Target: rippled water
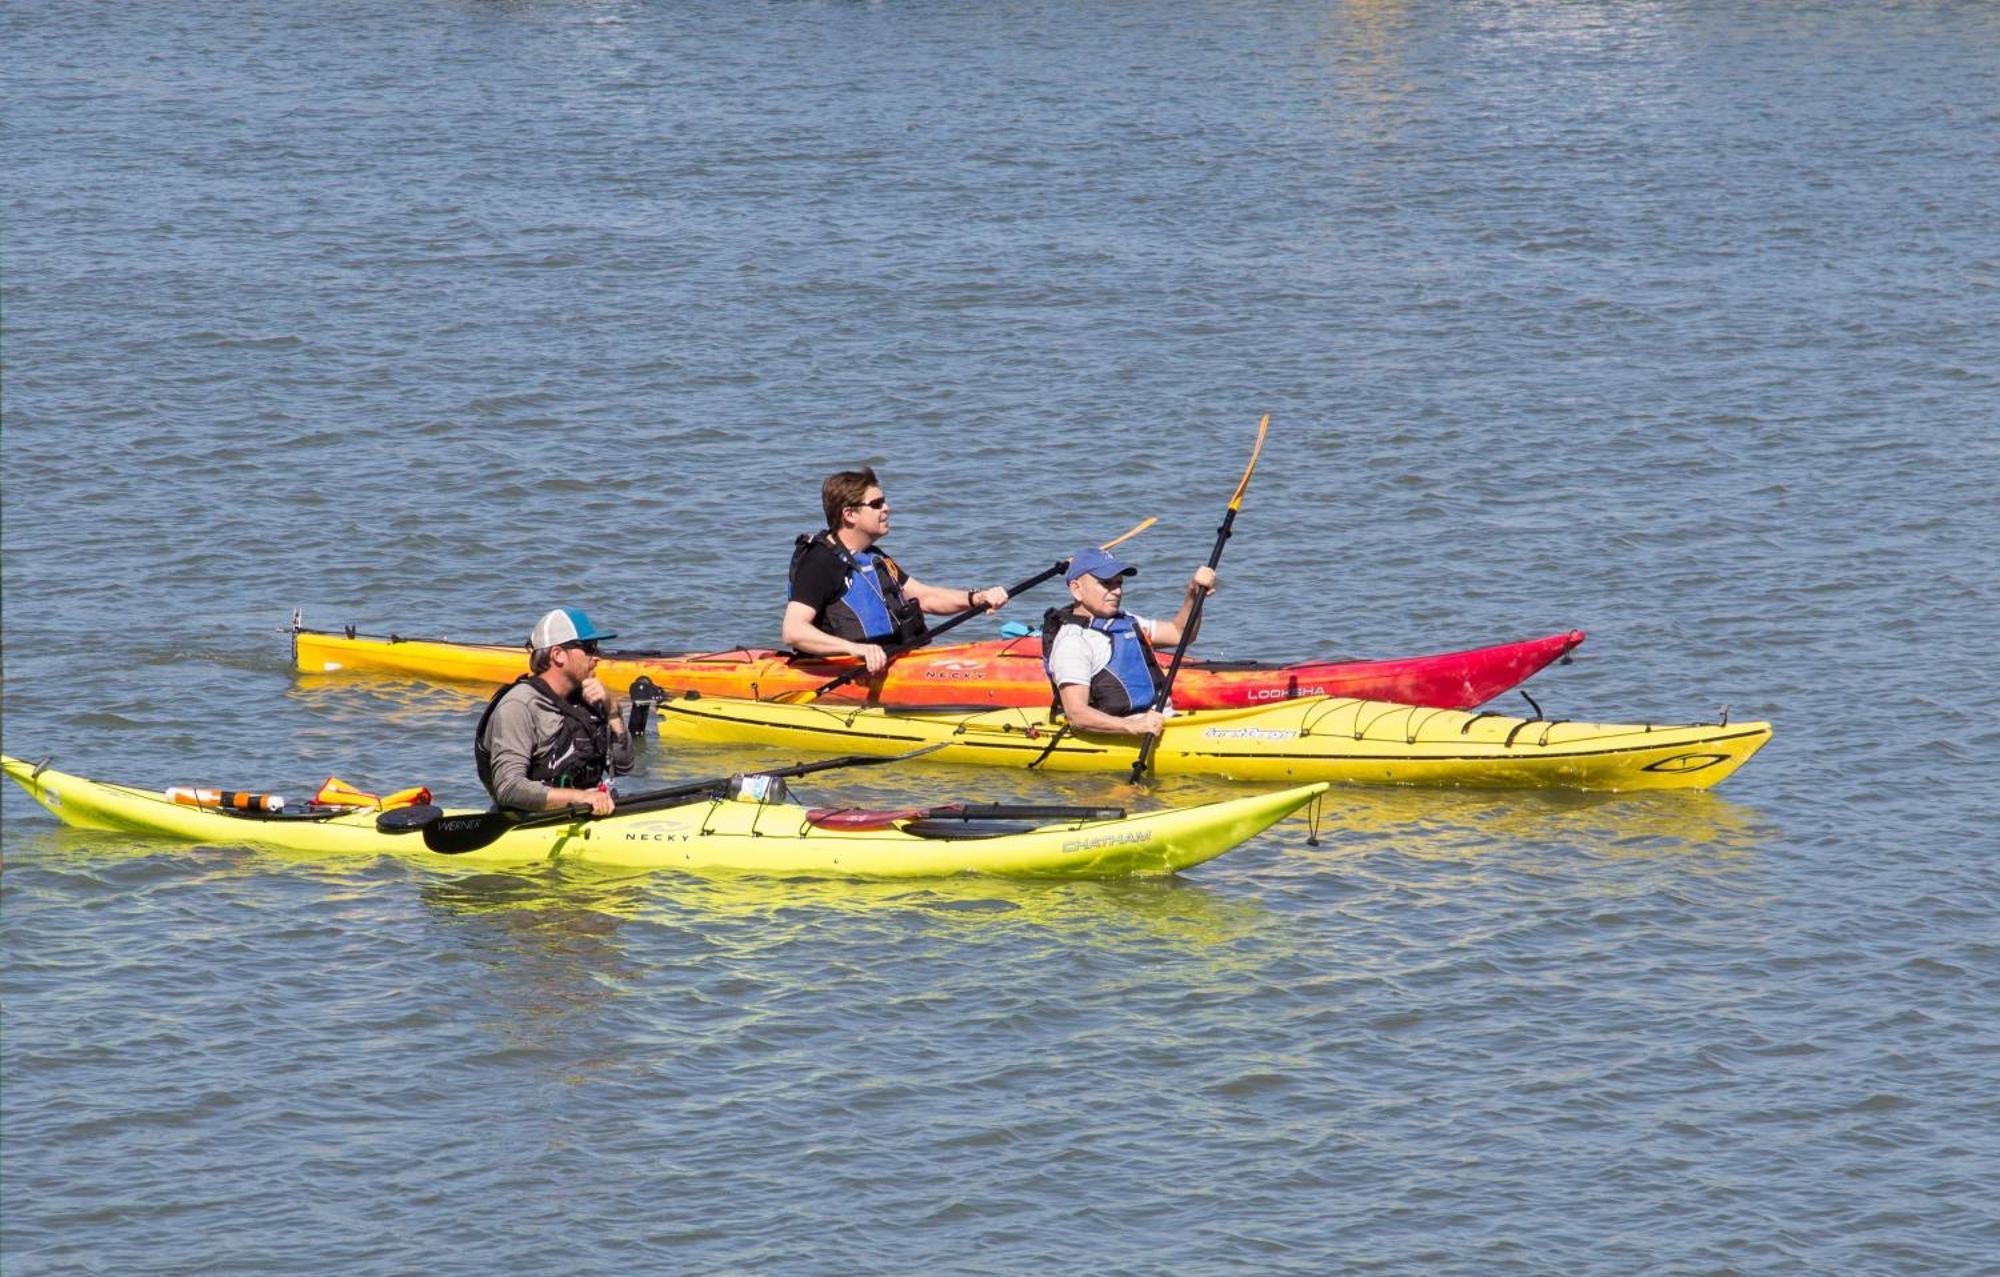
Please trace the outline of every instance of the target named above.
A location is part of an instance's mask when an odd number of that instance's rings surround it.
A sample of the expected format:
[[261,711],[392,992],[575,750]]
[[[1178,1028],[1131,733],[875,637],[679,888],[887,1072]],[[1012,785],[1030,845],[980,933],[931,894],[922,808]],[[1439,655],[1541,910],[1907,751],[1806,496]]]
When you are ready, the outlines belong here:
[[[1261,412],[1274,419],[1203,636],[1215,656],[1396,655],[1584,627],[1591,641],[1530,688],[1551,715],[1603,719],[1772,718],[1777,740],[1716,793],[1630,797],[1345,791],[1319,833],[1295,820],[1179,880],[1057,887],[966,880],[910,885],[465,874],[419,861],[308,858],[61,831],[12,787],[5,796],[0,1258],[7,1272],[2000,1272],[1995,784],[2000,343],[2000,11],[1990,6],[1125,5],[1090,13],[1037,5],[225,4],[81,8],[29,0],[0,14],[5,83],[3,550],[6,750],[132,783],[431,785],[470,800],[472,700],[442,688],[295,677],[280,630],[295,605],[314,623],[509,640],[561,601],[659,647],[773,640],[789,537],[813,525],[819,476],[864,459],[885,471],[900,555],[928,580],[1002,582],[1152,514],[1133,602],[1144,611],[1205,553]],[[1105,777],[1025,777],[921,766],[823,779],[814,795],[1196,801],[1230,787],[1182,780],[1136,797]],[[705,775],[756,759],[652,754],[649,778]]]

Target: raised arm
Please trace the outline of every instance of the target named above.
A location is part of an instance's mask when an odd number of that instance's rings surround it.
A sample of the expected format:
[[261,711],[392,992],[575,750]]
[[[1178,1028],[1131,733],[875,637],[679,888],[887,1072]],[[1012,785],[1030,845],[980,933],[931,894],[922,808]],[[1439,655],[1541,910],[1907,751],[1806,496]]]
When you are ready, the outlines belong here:
[[[1150,638],[1155,646],[1163,648],[1172,647],[1182,642],[1183,632],[1188,623],[1197,597],[1204,592],[1213,592],[1217,587],[1217,578],[1213,569],[1205,565],[1197,569],[1187,586],[1180,606],[1173,618],[1156,621]],[[1199,632],[1195,633],[1186,637],[1191,643]]]

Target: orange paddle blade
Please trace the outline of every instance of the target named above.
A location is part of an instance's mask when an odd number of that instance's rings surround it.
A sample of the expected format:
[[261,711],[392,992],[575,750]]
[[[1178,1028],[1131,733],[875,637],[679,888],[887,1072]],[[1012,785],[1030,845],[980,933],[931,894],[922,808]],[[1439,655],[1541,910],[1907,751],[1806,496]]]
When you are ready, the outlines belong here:
[[1260,420],[1257,437],[1249,463],[1228,505],[1229,510],[1238,510],[1259,458],[1266,436],[1270,417],[1267,412]]
[[1130,530],[1108,542],[1102,544],[1099,548],[1107,550],[1142,533],[1158,522],[1157,517],[1148,517]]

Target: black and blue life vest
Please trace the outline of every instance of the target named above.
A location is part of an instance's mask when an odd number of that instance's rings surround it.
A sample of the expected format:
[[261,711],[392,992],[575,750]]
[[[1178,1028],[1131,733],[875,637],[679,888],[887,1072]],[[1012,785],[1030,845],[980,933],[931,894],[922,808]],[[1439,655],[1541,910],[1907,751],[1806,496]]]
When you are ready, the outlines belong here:
[[530,758],[526,774],[529,779],[553,787],[587,789],[597,786],[611,771],[611,737],[608,719],[592,705],[559,697],[540,677],[524,675],[495,694],[490,700],[475,732],[475,758],[479,779],[496,801],[492,759],[485,737],[487,726],[500,701],[522,683],[527,683],[543,701],[562,715],[563,728],[555,738],[542,744]]
[[1049,667],[1049,654],[1053,651],[1055,639],[1063,626],[1072,625],[1106,634],[1111,642],[1111,658],[1106,668],[1095,673],[1089,686],[1090,707],[1119,717],[1151,710],[1165,686],[1165,677],[1158,664],[1153,649],[1133,617],[1123,612],[1109,619],[1083,618],[1068,608],[1051,608],[1043,615],[1043,667],[1055,692],[1054,712],[1061,711],[1061,692]]
[[795,590],[798,571],[806,556],[818,550],[835,555],[843,569],[846,583],[843,595],[828,605],[814,621],[824,630],[850,642],[881,644],[905,644],[920,638],[927,630],[920,605],[904,594],[898,579],[902,575],[892,559],[880,550],[851,551],[832,534],[824,533],[797,537],[789,571],[790,586]]

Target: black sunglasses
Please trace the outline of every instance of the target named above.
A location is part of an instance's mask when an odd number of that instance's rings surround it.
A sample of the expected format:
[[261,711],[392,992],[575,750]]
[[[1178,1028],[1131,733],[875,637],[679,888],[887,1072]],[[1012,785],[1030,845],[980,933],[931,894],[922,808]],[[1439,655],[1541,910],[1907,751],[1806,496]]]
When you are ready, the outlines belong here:
[[566,649],[579,650],[589,655],[596,656],[599,652],[599,645],[597,639],[589,640],[575,640],[562,644]]
[[860,508],[865,507],[879,510],[885,507],[887,503],[887,496],[880,496],[867,501],[855,503],[851,508]]

